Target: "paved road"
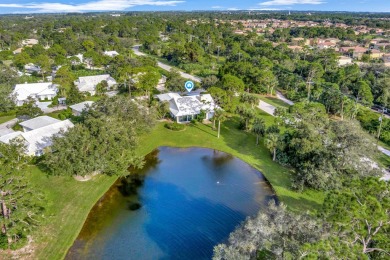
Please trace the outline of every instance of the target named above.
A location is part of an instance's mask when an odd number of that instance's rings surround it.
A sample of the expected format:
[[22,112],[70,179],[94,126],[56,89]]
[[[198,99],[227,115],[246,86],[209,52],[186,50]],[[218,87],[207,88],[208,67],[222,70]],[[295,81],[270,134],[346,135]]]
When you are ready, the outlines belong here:
[[276,94],[277,98],[286,103],[290,105],[294,105],[294,102],[286,98],[281,92],[277,91],[276,90]]
[[[201,83],[201,78],[194,76],[184,72],[179,71],[181,77],[191,80],[198,83]],[[146,54],[140,51],[139,52],[140,45],[134,45],[133,48],[134,54],[138,56],[146,56]],[[171,66],[158,61],[157,64],[159,67],[167,71],[171,71],[173,67]]]
[[276,107],[274,107],[274,106],[263,101],[260,101],[258,107],[258,108],[271,115],[274,116],[274,114]]
[[390,156],[390,150],[385,149],[384,147],[378,146],[378,150],[379,150],[383,153],[389,156]]
[[1,124],[0,123],[0,128],[7,128],[11,127],[16,123],[18,119],[17,118],[13,118],[15,119],[12,119],[8,121]]

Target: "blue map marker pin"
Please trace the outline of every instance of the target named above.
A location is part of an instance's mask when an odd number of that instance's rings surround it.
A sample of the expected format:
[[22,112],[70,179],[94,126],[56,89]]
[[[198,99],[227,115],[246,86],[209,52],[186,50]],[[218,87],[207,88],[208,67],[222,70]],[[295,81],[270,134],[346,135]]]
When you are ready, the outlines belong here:
[[194,83],[192,81],[188,81],[185,83],[185,87],[188,92],[191,92],[194,87]]

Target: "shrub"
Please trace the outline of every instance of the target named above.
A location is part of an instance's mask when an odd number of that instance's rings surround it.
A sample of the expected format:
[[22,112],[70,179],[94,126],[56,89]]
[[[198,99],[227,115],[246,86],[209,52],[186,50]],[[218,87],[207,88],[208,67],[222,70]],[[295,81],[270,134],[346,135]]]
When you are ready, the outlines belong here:
[[164,126],[168,129],[175,131],[179,131],[184,130],[185,126],[185,125],[177,123],[177,122],[173,123],[166,123]]

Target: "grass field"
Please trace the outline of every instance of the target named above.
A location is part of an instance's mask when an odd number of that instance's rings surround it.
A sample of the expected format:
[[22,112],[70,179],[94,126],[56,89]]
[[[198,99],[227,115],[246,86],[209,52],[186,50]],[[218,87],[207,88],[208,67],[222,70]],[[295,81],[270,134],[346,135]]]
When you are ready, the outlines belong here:
[[[298,193],[290,189],[290,171],[272,161],[270,154],[263,144],[256,146],[254,136],[237,129],[238,123],[236,119],[230,119],[222,124],[221,131],[221,138],[217,139],[217,133],[208,125],[199,124],[193,125],[188,125],[184,131],[176,132],[166,129],[161,122],[149,134],[142,136],[137,153],[144,156],[160,146],[191,147],[195,146],[215,149],[229,153],[243,160],[262,172],[271,183],[280,200],[287,204],[292,211],[316,210],[323,202],[324,194],[319,192],[309,191]],[[70,177],[59,177],[47,176],[34,165],[31,169],[30,181],[46,194],[48,202],[46,213],[47,221],[34,234],[34,244],[36,248],[35,259],[63,259],[65,255],[80,231],[91,209],[115,181],[116,177],[98,176],[87,182],[78,182]]]
[[4,123],[15,118],[17,116],[13,115],[8,115],[10,116],[4,116],[0,117],[0,124]]

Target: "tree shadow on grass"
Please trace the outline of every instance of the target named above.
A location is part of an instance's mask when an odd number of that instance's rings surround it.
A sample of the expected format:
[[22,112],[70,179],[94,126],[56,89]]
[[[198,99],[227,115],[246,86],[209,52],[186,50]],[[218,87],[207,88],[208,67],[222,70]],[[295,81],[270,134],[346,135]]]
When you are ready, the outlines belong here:
[[217,134],[213,135],[213,134],[207,131],[206,131],[195,124],[192,123],[188,124],[192,127],[196,128],[201,131],[202,131],[214,137],[217,137]]
[[279,200],[286,204],[290,210],[296,213],[301,213],[307,211],[314,212],[314,213],[318,211],[321,207],[322,205],[316,201],[310,200],[304,197],[294,198],[290,196],[280,195],[282,196],[278,196]]

